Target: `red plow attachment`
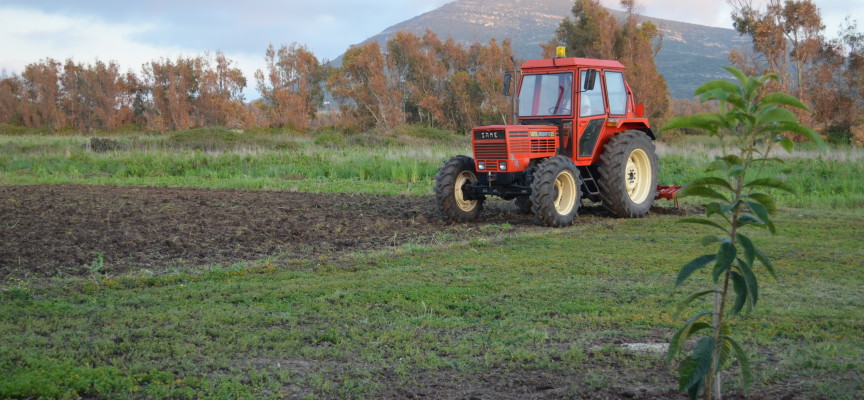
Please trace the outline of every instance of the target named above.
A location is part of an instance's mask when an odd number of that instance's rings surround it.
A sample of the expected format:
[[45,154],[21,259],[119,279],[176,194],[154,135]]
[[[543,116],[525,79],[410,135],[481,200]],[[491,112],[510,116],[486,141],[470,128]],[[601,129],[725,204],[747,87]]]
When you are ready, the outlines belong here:
[[675,196],[682,187],[681,186],[671,185],[667,186],[659,185],[657,187],[657,194],[654,200],[663,198],[666,199],[673,200],[676,208],[680,207],[679,206],[679,201]]

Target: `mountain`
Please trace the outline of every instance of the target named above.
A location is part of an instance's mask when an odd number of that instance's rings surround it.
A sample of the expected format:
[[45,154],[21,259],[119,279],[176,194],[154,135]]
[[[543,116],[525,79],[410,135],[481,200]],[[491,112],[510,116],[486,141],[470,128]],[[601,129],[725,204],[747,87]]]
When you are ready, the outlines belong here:
[[[383,45],[397,31],[409,31],[421,36],[428,28],[442,38],[450,37],[466,45],[477,41],[484,42],[494,38],[500,41],[508,38],[512,40],[514,52],[521,59],[539,59],[541,51],[540,43],[549,41],[563,18],[572,16],[573,0],[457,0],[436,9],[390,27],[363,42],[376,41]],[[730,50],[749,46],[750,40],[731,29],[718,28],[648,17],[639,17],[657,25],[663,34],[662,48],[657,57],[658,70],[665,76],[672,96],[678,98],[690,97],[695,89],[703,82],[714,79],[727,79],[728,75],[721,67],[728,64],[728,57]],[[626,15],[621,11],[608,10],[622,21]]]

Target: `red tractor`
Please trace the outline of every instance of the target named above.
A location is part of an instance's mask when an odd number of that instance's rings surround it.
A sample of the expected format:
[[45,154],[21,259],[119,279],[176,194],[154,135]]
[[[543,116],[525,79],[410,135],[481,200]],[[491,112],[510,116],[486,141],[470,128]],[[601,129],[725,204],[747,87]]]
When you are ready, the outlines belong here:
[[[528,61],[522,65],[517,104],[518,125],[497,125],[476,127],[472,131],[473,159],[463,155],[453,157],[440,167],[436,177],[434,190],[438,206],[445,220],[456,222],[472,221],[479,217],[486,197],[492,195],[508,200],[514,199],[521,212],[534,214],[538,222],[547,226],[560,227],[571,225],[584,197],[601,204],[616,217],[642,217],[648,213],[658,192],[658,162],[653,143],[655,136],[644,113],[644,105],[634,103],[633,93],[624,77],[624,66],[617,61],[566,57],[559,58]],[[511,75],[504,79],[505,93],[509,92]],[[675,191],[664,190],[661,197],[671,197]]]

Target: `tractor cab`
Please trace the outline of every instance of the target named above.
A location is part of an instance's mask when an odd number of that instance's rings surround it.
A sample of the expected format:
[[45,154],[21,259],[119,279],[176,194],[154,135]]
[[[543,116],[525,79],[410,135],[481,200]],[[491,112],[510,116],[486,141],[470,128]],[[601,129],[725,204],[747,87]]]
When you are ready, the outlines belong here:
[[[625,67],[617,61],[567,57],[527,61],[522,66],[518,84],[514,125],[481,126],[472,129],[473,158],[457,155],[442,166],[436,180],[435,190],[439,208],[447,221],[469,221],[478,217],[486,196],[514,199],[521,211],[534,214],[540,223],[550,226],[565,226],[572,223],[583,198],[601,202],[614,215],[622,217],[641,217],[647,213],[657,193],[657,161],[652,141],[654,137],[642,105],[638,105],[624,75]],[[504,79],[506,93],[512,80],[508,75]]]

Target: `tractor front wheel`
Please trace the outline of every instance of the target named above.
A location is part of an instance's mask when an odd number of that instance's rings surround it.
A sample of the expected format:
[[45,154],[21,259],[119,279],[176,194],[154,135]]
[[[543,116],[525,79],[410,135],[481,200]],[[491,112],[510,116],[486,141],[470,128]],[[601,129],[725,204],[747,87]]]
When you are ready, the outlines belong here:
[[485,198],[481,196],[473,200],[464,198],[463,189],[464,184],[476,184],[478,180],[476,176],[473,159],[463,155],[451,158],[439,168],[439,172],[436,176],[434,189],[437,205],[445,220],[452,222],[466,222],[476,220],[480,215]]
[[531,186],[532,192],[530,198],[533,213],[538,222],[544,225],[552,227],[564,227],[572,224],[577,213],[581,200],[581,177],[575,165],[569,158],[562,156],[555,156],[547,159],[541,163],[535,173]]
[[611,138],[604,148],[604,152],[600,157],[602,164],[597,168],[600,178],[598,184],[600,191],[599,196],[605,208],[615,216],[623,218],[627,217],[636,218],[643,217],[649,212],[657,193],[657,186],[659,169],[658,162],[651,139],[642,131],[630,130],[618,134]]

